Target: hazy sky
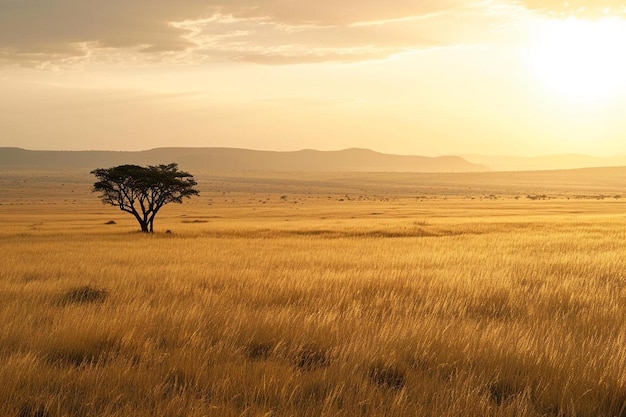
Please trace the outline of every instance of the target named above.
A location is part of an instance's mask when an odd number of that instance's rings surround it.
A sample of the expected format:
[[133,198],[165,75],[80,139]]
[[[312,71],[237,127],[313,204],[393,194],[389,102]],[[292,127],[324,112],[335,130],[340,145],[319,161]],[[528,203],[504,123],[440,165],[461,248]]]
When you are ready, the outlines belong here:
[[0,146],[16,146],[32,149],[86,149],[137,150],[167,146],[223,146],[273,150],[367,148],[390,153],[432,155],[480,153],[485,154],[528,155],[581,152],[596,155],[626,154],[626,9],[622,0],[577,1],[545,0],[321,0],[315,1],[273,0],[0,0]]

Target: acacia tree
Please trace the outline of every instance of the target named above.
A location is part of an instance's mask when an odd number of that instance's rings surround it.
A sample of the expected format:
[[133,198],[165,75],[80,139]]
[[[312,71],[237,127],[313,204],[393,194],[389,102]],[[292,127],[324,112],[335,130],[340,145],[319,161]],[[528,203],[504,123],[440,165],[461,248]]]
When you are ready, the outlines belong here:
[[132,214],[138,222],[143,233],[153,233],[154,218],[164,205],[170,203],[182,203],[183,198],[189,198],[200,193],[194,187],[197,183],[191,174],[179,170],[176,163],[145,167],[134,165],[122,165],[106,169],[101,168],[93,170],[91,174],[95,175],[98,181],[94,183],[93,192],[101,192],[101,199],[103,203],[119,207],[122,211]]

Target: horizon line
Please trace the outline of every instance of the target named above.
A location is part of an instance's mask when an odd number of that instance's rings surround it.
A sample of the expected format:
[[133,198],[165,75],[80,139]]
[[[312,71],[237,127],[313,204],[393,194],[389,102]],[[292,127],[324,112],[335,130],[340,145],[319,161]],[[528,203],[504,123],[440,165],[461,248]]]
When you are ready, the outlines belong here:
[[413,154],[387,152],[361,147],[353,147],[337,149],[322,149],[304,148],[292,150],[259,149],[239,147],[219,146],[166,146],[134,150],[96,149],[31,149],[18,146],[0,146],[0,149],[12,149],[33,152],[103,152],[126,153],[138,153],[169,149],[223,149],[259,152],[286,153],[309,152],[331,153],[335,152],[358,151],[367,151],[384,155],[433,158],[452,157],[468,158],[475,157],[502,158],[513,158],[528,159],[552,157],[583,157],[599,159],[626,157],[626,154],[619,154],[605,155],[601,156],[577,152],[527,155],[501,154],[465,153],[432,155],[412,153]]

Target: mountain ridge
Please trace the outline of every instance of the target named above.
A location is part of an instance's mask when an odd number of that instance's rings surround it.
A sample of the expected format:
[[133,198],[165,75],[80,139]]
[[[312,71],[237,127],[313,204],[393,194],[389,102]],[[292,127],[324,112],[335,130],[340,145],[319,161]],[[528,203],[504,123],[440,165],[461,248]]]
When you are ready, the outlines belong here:
[[291,171],[314,172],[482,172],[489,171],[488,167],[470,162],[458,156],[427,157],[423,156],[386,154],[363,148],[353,148],[335,151],[324,151],[309,149],[294,151],[264,151],[239,148],[217,147],[192,148],[186,147],[171,147],[157,148],[141,151],[53,151],[31,150],[15,147],[0,147],[0,167],[11,168],[94,168],[128,164],[149,165],[176,162],[185,170],[200,169],[231,171],[266,171],[287,172]]

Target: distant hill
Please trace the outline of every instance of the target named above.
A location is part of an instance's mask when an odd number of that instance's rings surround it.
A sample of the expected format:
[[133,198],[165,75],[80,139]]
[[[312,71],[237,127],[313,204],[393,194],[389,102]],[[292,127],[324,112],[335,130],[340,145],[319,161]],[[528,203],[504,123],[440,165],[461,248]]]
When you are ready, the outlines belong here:
[[596,157],[580,154],[565,154],[561,155],[552,155],[533,157],[493,156],[477,155],[464,155],[463,157],[471,162],[484,165],[490,169],[496,171],[521,171],[575,169],[584,168],[626,166],[626,156]]
[[103,151],[36,151],[6,147],[0,149],[0,168],[83,168],[87,169],[104,168],[124,164],[151,165],[164,163],[177,162],[183,170],[204,169],[224,171],[319,172],[482,172],[488,170],[485,166],[469,162],[463,158],[455,156],[429,157],[384,154],[365,149],[349,149],[337,151],[327,151],[305,150],[289,152],[264,151],[230,148],[159,148],[150,150],[133,152]]

